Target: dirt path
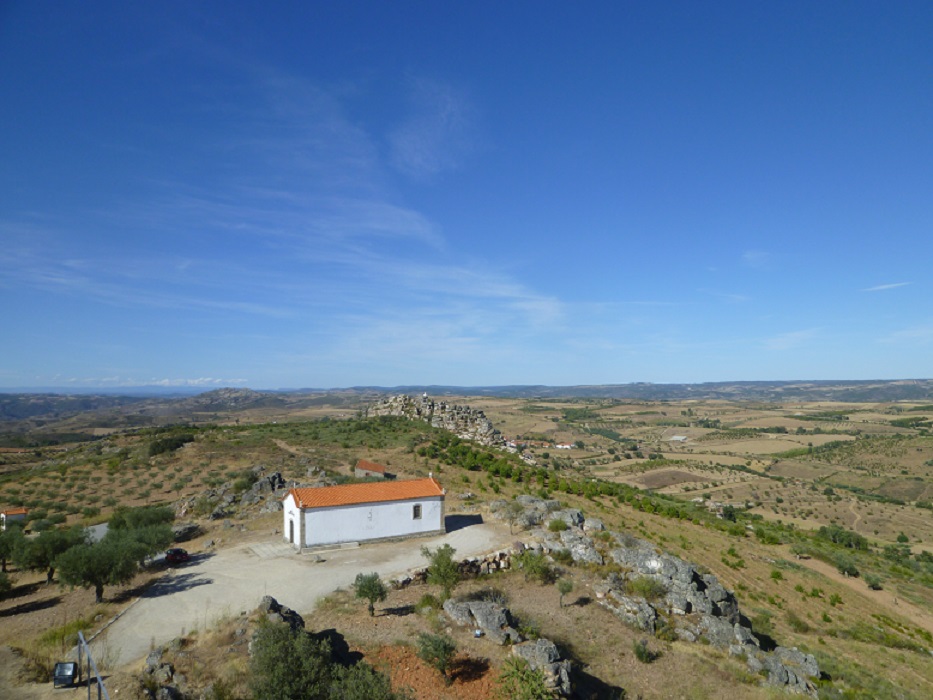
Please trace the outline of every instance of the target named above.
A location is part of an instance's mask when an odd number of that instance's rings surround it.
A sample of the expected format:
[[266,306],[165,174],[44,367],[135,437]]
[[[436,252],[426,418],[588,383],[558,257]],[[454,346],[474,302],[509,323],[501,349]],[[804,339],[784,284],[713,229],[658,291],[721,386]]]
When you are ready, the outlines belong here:
[[861,516],[858,512],[855,507],[855,501],[849,501],[849,511],[854,515],[854,520],[851,527],[852,531],[858,533],[857,527],[861,519]]
[[283,440],[279,439],[274,439],[273,443],[280,448],[289,453],[298,456],[304,456],[305,453],[298,449],[290,445]]
[[861,578],[846,577],[831,565],[816,559],[796,559],[787,549],[788,558],[799,564],[819,573],[830,579],[847,587],[865,598],[886,609],[891,616],[900,619],[904,622],[921,628],[933,634],[933,614],[905,600],[898,598],[888,591],[873,591],[869,589]]

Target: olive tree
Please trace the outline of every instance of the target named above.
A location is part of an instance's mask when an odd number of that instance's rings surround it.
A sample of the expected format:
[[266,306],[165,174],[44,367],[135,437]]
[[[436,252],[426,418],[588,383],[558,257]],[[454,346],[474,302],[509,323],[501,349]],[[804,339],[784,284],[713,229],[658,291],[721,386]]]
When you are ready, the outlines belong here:
[[387,596],[387,590],[378,573],[374,572],[369,574],[358,573],[353,586],[355,590],[357,598],[365,599],[369,601],[368,610],[371,617],[374,616],[374,606],[375,602],[381,602],[385,600]]
[[427,583],[442,587],[444,600],[449,599],[453,590],[458,584],[460,580],[460,574],[457,562],[454,559],[455,549],[448,544],[444,544],[433,551],[426,547],[422,547],[421,554],[430,561],[427,571]]
[[64,583],[94,589],[97,603],[103,602],[103,590],[106,585],[119,585],[133,580],[139,569],[139,563],[146,555],[146,545],[129,538],[106,538],[100,542],[75,546],[61,554],[56,561],[61,579]]

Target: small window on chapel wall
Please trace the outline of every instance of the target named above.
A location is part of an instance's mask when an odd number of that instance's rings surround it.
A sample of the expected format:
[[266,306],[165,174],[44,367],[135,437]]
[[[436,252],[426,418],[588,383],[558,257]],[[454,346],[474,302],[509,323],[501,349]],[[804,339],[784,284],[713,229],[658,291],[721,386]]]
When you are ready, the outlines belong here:
[[413,506],[413,519],[422,519],[422,508],[421,504],[417,504]]

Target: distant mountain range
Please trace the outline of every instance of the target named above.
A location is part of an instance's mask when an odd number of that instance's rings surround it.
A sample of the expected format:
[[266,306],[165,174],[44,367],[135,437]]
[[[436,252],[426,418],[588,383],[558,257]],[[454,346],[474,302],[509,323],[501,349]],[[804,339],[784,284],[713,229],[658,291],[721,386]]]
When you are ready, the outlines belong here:
[[106,423],[118,427],[140,426],[172,420],[182,421],[227,412],[261,409],[295,409],[323,405],[353,407],[383,395],[427,393],[432,396],[481,396],[538,399],[564,399],[577,398],[651,401],[670,400],[713,400],[783,402],[837,401],[842,402],[893,402],[898,401],[933,402],[933,379],[916,380],[799,381],[721,382],[694,384],[661,384],[643,383],[566,386],[526,385],[468,387],[440,385],[411,385],[390,387],[362,386],[339,389],[305,389],[262,391],[240,388],[228,388],[202,392],[187,388],[144,387],[123,389],[118,393],[98,389],[0,393],[0,422],[17,432],[51,425],[83,413],[106,414]]

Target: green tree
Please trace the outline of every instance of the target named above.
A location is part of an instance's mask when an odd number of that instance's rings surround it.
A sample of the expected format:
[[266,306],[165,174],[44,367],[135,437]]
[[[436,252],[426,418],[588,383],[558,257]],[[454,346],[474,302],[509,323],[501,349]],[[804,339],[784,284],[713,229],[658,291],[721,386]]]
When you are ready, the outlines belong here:
[[456,645],[448,635],[435,635],[420,633],[417,642],[418,649],[417,653],[419,657],[441,673],[447,685],[451,684],[452,680],[449,676],[448,672],[456,651]]
[[123,529],[109,530],[103,541],[134,543],[139,546],[136,550],[140,555],[138,562],[142,567],[146,558],[153,556],[170,546],[174,540],[173,532],[170,525],[165,524],[149,525],[131,529]]
[[507,502],[504,508],[504,515],[510,527],[510,534],[513,534],[515,522],[523,515],[524,511],[522,504],[514,500]]
[[560,595],[560,599],[559,600],[561,609],[563,606],[563,602],[564,596],[570,593],[573,589],[573,584],[572,580],[564,578],[566,579],[560,579],[557,583],[557,588]]
[[250,688],[254,697],[266,700],[312,700],[329,698],[334,678],[334,668],[331,658],[331,648],[326,639],[316,639],[302,630],[294,630],[284,624],[266,623],[258,629],[252,644]]
[[103,590],[106,585],[117,585],[126,583],[133,579],[139,568],[139,561],[145,557],[145,545],[128,538],[106,538],[100,542],[75,546],[62,553],[56,561],[58,566],[61,580],[65,583],[95,589],[96,602],[103,603]]
[[524,551],[515,557],[519,566],[522,570],[526,580],[536,580],[540,583],[545,584],[554,582],[556,578],[554,568],[543,553],[534,551],[529,549]]
[[336,677],[330,688],[330,700],[410,700],[411,695],[403,691],[392,692],[390,679],[365,662],[359,662],[346,668],[337,666],[335,672]]
[[22,528],[18,526],[9,525],[6,529],[0,532],[0,572],[7,572],[7,562],[13,560],[14,554],[22,545],[24,538]]
[[369,601],[368,610],[371,617],[374,616],[374,606],[375,602],[381,602],[386,600],[387,594],[387,590],[378,573],[375,572],[368,574],[359,573],[356,577],[355,581],[353,585],[356,593],[356,598],[365,599]]
[[12,589],[12,581],[9,576],[6,572],[0,572],[0,600]]
[[169,506],[142,506],[133,508],[124,507],[116,509],[109,521],[109,530],[132,530],[151,526],[171,524],[174,520],[174,511]]
[[23,539],[14,552],[14,560],[20,568],[38,571],[46,570],[47,584],[52,584],[56,568],[56,562],[60,555],[74,547],[87,541],[87,531],[83,528],[77,526],[66,530],[56,529],[43,531],[39,536],[31,539]]
[[453,590],[460,581],[460,573],[457,563],[453,558],[456,550],[448,544],[444,544],[433,551],[426,547],[421,547],[421,554],[430,561],[427,571],[427,583],[442,587],[444,600],[449,599]]
[[551,700],[554,696],[547,686],[545,678],[540,670],[532,669],[526,660],[518,657],[511,657],[505,661],[499,676],[499,696],[505,700]]

